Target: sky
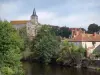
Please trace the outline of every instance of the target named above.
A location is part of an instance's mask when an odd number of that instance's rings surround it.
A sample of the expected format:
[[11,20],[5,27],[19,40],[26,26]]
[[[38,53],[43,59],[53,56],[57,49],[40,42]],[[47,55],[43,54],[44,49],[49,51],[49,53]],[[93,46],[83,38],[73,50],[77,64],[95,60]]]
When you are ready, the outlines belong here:
[[61,26],[72,27],[79,27],[87,29],[90,24],[95,23],[99,25],[100,25],[100,0],[0,0],[0,17],[1,19],[5,19],[9,21],[14,20],[30,20],[30,15],[31,17],[34,8],[35,8],[38,16],[39,22],[39,23],[44,24],[48,24]]

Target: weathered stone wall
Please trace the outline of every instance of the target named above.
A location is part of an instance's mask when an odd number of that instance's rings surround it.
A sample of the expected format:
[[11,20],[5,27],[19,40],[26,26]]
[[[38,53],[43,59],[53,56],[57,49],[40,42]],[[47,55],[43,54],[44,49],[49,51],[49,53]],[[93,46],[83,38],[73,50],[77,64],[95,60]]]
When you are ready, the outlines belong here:
[[18,25],[13,25],[13,26],[16,30],[19,29],[20,29],[26,26],[25,24],[22,24]]

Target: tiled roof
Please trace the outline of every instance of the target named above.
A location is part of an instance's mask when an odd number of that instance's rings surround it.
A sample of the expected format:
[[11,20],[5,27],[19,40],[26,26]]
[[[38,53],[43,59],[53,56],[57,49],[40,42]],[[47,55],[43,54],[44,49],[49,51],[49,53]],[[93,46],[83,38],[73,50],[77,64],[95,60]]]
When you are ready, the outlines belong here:
[[83,42],[87,42],[85,41],[89,42],[93,41],[98,42],[100,42],[100,34],[95,34],[97,33],[93,34],[81,33],[79,33],[79,34],[72,38],[68,39],[68,41],[71,41],[76,42],[78,41]]
[[9,22],[13,25],[16,25],[25,24],[30,20],[17,20]]

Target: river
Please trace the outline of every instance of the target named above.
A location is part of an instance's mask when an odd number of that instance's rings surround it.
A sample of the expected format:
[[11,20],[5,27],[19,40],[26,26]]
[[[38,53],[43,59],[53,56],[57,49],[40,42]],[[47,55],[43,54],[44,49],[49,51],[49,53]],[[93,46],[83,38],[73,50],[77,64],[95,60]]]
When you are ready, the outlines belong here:
[[87,69],[79,69],[73,68],[63,67],[55,65],[47,65],[49,66],[37,63],[33,63],[25,62],[23,63],[23,67],[25,74],[26,75],[100,75],[100,71],[98,71]]

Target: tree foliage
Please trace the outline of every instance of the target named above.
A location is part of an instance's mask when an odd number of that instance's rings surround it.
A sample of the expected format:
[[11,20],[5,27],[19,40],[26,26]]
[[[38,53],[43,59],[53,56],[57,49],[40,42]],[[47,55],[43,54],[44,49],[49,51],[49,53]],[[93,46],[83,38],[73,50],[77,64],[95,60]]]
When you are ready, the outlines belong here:
[[63,40],[61,44],[61,51],[59,52],[59,56],[57,60],[57,62],[63,62],[63,64],[68,64],[66,65],[73,66],[79,64],[82,58],[83,56],[84,58],[85,49],[81,48],[83,47],[78,47],[71,43],[72,44],[68,43],[68,41],[67,40]]
[[70,38],[69,37],[71,34],[71,32],[68,27],[61,27],[60,30],[59,35],[62,37]]
[[30,44],[29,37],[27,35],[26,27],[24,27],[18,30],[18,31],[21,38],[22,39],[23,39],[24,44],[23,51],[24,51],[28,48],[30,48]]
[[38,31],[37,35],[33,41],[32,51],[34,52],[33,55],[34,57],[44,63],[47,63],[51,61],[51,57],[52,59],[56,54],[59,49],[59,43],[60,45],[59,41],[55,35],[55,33],[53,32],[51,27],[46,25],[43,25],[39,31]]
[[94,32],[98,32],[100,29],[98,25],[94,23],[92,25],[91,23],[88,27],[88,33],[92,33],[93,35]]
[[9,22],[5,21],[0,21],[0,67],[1,73],[3,73],[5,75],[20,74],[21,74],[20,71],[20,65],[21,67],[20,62],[20,57],[21,57],[20,53],[21,49],[23,46],[23,42],[19,36],[17,32],[12,26]]
[[71,34],[71,32],[68,27],[64,26],[64,27],[55,26],[49,25],[48,26],[52,27],[52,31],[54,31],[57,37],[58,36],[69,38],[69,37]]

